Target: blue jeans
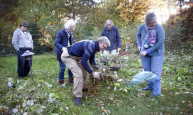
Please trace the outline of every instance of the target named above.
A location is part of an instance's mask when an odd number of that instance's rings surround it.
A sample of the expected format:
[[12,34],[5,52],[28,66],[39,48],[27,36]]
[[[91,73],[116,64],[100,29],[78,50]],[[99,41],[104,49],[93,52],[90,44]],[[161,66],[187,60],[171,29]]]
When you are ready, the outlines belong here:
[[149,81],[148,86],[149,88],[153,90],[152,96],[156,96],[161,94],[161,75],[163,63],[163,55],[159,56],[151,56],[145,55],[147,56],[141,56],[142,64],[142,68],[143,66],[144,71],[150,71],[156,74],[157,75],[156,79],[152,80],[154,81]]
[[31,60],[27,60],[25,56],[20,56],[27,50],[28,50],[32,52],[33,52],[32,49],[27,48],[29,49],[24,49],[20,48],[17,52],[18,66],[17,70],[18,74],[18,76],[23,77],[27,76],[29,74],[32,64],[32,58]]
[[[66,66],[62,61],[63,60],[58,60],[59,62],[59,75],[58,79],[60,80],[64,80],[64,74]],[[73,75],[71,71],[70,70],[69,68],[68,71],[68,75],[70,77],[68,78],[73,77]]]

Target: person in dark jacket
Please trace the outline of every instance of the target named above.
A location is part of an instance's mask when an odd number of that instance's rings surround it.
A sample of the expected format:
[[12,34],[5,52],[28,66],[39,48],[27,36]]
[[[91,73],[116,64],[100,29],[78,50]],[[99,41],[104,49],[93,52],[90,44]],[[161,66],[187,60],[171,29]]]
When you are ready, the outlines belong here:
[[146,71],[150,71],[154,73],[157,77],[153,80],[148,83],[147,87],[143,88],[143,90],[153,90],[152,96],[155,97],[161,94],[161,72],[162,70],[164,53],[165,49],[164,44],[165,39],[165,35],[163,27],[161,25],[157,24],[157,19],[155,14],[153,13],[148,13],[146,16],[145,20],[145,24],[142,24],[139,28],[138,32],[137,33],[137,38],[138,48],[140,52],[142,62],[142,66],[145,72]]
[[103,55],[113,54],[111,55],[116,55],[121,49],[121,37],[119,32],[116,26],[114,26],[112,21],[111,20],[107,20],[105,24],[105,26],[103,30],[102,31],[102,32],[100,36],[106,36],[109,40],[111,44],[111,46],[110,46],[105,49],[103,53],[105,54]]
[[[59,79],[59,84],[62,85],[64,84],[64,74],[66,66],[62,61],[61,58],[61,56],[63,49],[69,47],[69,46],[74,44],[75,42],[74,35],[73,37],[73,32],[75,28],[75,22],[73,20],[69,20],[65,23],[64,28],[64,29],[58,31],[56,35],[55,46],[55,50],[57,59],[59,63],[59,74],[58,81]],[[68,69],[68,71],[69,83],[73,83],[73,76],[72,72]]]
[[103,50],[110,46],[110,42],[107,37],[103,36],[101,37],[99,37],[96,41],[94,40],[83,40],[71,46],[67,49],[67,48],[63,50],[62,57],[61,55],[62,60],[66,65],[72,72],[74,76],[73,93],[74,97],[74,101],[77,106],[78,106],[82,105],[81,98],[83,94],[82,95],[82,91],[86,91],[88,90],[87,83],[87,72],[91,74],[94,78],[99,79],[100,77],[98,72],[94,72],[89,65],[88,62],[89,61],[91,66],[93,67],[97,67],[97,65],[95,62],[95,54],[101,50]]
[[18,28],[14,31],[12,39],[12,43],[14,47],[17,52],[18,64],[18,70],[17,68],[18,74],[18,78],[20,79],[27,76],[29,73],[31,68],[32,62],[32,60],[26,60],[28,59],[24,56],[21,56],[27,51],[33,52],[33,43],[32,36],[28,30],[29,27],[28,22],[22,22],[22,25],[21,23],[20,28]]

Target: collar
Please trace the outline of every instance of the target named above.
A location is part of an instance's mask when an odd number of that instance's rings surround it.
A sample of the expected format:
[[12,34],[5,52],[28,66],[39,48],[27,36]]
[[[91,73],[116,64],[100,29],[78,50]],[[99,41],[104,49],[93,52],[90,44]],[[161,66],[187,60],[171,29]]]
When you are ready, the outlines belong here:
[[157,23],[155,27],[149,27],[146,23],[145,26],[146,30],[151,30],[156,28],[157,27]]
[[94,41],[95,45],[95,47],[96,51],[100,51],[99,44],[99,42],[98,41]]
[[105,25],[105,30],[109,31],[116,29],[115,28],[115,26],[113,24],[112,27],[110,30],[108,30],[106,26]]
[[20,28],[21,31],[24,32],[28,32],[28,30],[25,31]]

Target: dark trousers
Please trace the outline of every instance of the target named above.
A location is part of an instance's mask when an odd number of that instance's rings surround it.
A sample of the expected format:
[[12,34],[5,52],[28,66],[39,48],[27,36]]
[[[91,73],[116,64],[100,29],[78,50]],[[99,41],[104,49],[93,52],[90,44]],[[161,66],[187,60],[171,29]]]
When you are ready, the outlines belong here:
[[32,64],[32,59],[30,60],[26,60],[28,59],[24,56],[20,56],[27,50],[28,50],[32,52],[33,52],[32,49],[29,48],[27,49],[20,48],[17,52],[18,66],[17,70],[18,72],[18,76],[23,77],[27,76],[29,74]]
[[[61,54],[56,54],[57,59],[59,63],[59,75],[58,79],[60,80],[64,80],[64,75],[66,67],[66,65],[62,62],[61,58]],[[73,75],[70,69],[68,69],[68,76],[69,78],[73,77]]]
[[[59,80],[64,80],[64,74],[66,66],[62,61],[59,61]],[[73,75],[70,69],[68,69],[68,76],[69,78],[73,77]]]

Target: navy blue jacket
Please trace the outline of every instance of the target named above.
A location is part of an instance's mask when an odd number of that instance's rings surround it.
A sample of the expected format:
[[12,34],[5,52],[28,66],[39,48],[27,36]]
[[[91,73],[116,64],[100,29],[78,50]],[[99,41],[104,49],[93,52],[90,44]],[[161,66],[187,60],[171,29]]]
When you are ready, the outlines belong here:
[[88,59],[91,65],[96,65],[95,60],[95,53],[99,51],[100,51],[99,44],[97,41],[91,40],[83,40],[75,44],[68,48],[68,51],[69,55],[70,55],[78,57],[82,57],[81,61],[81,65],[90,73],[94,72],[93,71],[89,65],[88,64]]
[[[62,48],[64,47],[68,47],[68,40],[69,42],[68,34],[65,28],[63,29],[58,31],[56,35],[55,46],[55,51],[57,56],[57,60],[61,60]],[[72,33],[72,37],[71,42],[73,45],[75,42],[75,40]]]
[[117,47],[121,48],[121,37],[117,28],[118,27],[112,26],[112,27],[109,31],[106,26],[105,28],[104,26],[103,32],[102,30],[101,36],[105,36],[109,39],[110,43],[110,46],[105,49],[106,50],[113,50],[117,48]]

